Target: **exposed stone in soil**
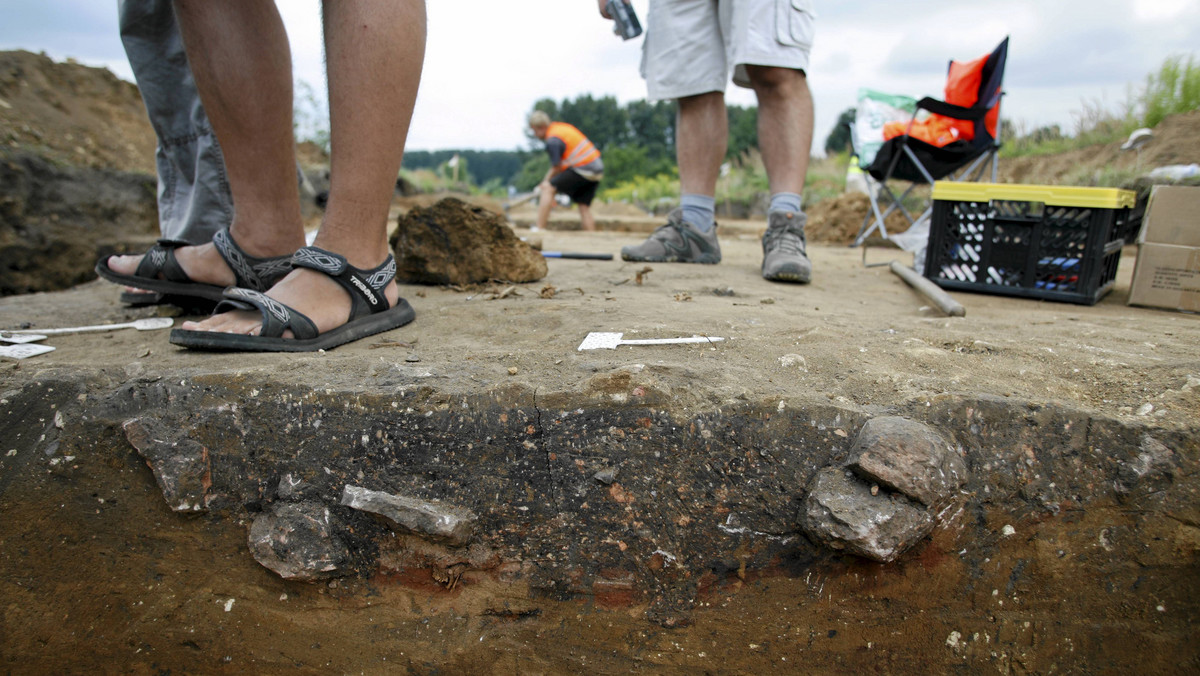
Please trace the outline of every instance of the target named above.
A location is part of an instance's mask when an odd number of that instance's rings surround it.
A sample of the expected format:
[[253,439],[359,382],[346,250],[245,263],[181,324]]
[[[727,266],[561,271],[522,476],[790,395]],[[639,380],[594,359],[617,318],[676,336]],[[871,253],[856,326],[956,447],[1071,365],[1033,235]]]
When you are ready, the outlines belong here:
[[932,514],[899,493],[880,492],[842,468],[831,467],[823,470],[811,479],[805,500],[804,524],[807,534],[835,550],[843,551],[880,562],[891,562],[928,535],[936,524]]
[[857,434],[850,467],[865,478],[879,483],[927,506],[947,501],[967,479],[967,473],[959,453],[936,430],[917,422],[897,417],[881,417],[869,420]]

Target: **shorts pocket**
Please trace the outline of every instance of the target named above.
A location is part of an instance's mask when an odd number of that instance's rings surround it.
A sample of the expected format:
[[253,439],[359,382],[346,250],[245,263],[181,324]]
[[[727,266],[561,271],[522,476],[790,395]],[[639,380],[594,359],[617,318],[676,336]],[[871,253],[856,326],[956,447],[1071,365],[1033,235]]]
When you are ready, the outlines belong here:
[[812,0],[776,0],[776,38],[778,42],[786,46],[811,47],[813,38],[815,13]]

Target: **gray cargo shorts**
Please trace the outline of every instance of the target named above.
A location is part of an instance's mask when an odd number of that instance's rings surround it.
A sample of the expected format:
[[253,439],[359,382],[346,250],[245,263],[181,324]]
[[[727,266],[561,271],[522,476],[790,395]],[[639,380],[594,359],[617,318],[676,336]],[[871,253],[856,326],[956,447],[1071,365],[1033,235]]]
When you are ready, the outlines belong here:
[[812,0],[650,0],[640,73],[647,82],[649,99],[666,100],[725,90],[731,74],[736,85],[750,87],[745,66],[750,65],[781,67],[807,71],[813,38],[815,15]]

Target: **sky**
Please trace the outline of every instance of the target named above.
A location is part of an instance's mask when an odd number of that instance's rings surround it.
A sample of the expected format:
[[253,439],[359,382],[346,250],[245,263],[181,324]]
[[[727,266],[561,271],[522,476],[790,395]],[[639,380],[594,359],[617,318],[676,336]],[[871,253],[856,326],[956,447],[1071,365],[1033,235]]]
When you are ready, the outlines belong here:
[[[841,112],[855,105],[860,88],[940,99],[948,60],[969,60],[990,52],[1006,35],[1011,38],[1001,114],[1026,130],[1055,123],[1071,134],[1082,112],[1099,107],[1116,111],[1168,57],[1196,57],[1200,46],[1200,2],[1193,0],[939,0],[814,0],[818,25],[808,75],[816,106],[814,153],[818,154]],[[538,98],[572,99],[582,95],[615,96],[621,104],[647,96],[639,72],[642,39],[622,41],[599,15],[596,0],[429,0],[426,60],[408,144],[412,150],[527,148],[523,120]],[[115,0],[0,0],[0,50],[23,49],[108,68],[124,79],[133,79],[118,37]],[[295,78],[323,92],[324,76],[318,0],[277,0],[291,41]],[[725,96],[730,104],[754,105],[753,93],[730,84]],[[644,20],[649,0],[632,0]]]

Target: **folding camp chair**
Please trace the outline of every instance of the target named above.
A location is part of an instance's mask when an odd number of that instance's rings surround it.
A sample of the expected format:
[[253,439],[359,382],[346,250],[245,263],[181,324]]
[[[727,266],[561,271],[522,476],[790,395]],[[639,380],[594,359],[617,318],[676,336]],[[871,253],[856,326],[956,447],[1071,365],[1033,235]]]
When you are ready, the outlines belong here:
[[[919,123],[915,113],[903,133],[884,142],[870,164],[863,168],[876,183],[877,190],[869,191],[871,207],[852,246],[861,246],[874,230],[885,239],[889,239],[884,220],[894,211],[899,211],[912,227],[931,216],[931,206],[915,218],[902,203],[918,185],[931,185],[937,180],[978,181],[990,165],[992,183],[996,180],[997,152],[1000,148],[999,129],[999,106],[1002,93],[1002,82],[1009,40],[1007,36],[991,54],[968,63],[949,62],[945,102],[928,97],[917,102],[917,110],[927,110],[933,115]],[[910,184],[898,198],[888,183],[893,180],[906,181]],[[881,203],[887,201],[887,209],[881,209]],[[936,137],[931,134],[941,131]]]

